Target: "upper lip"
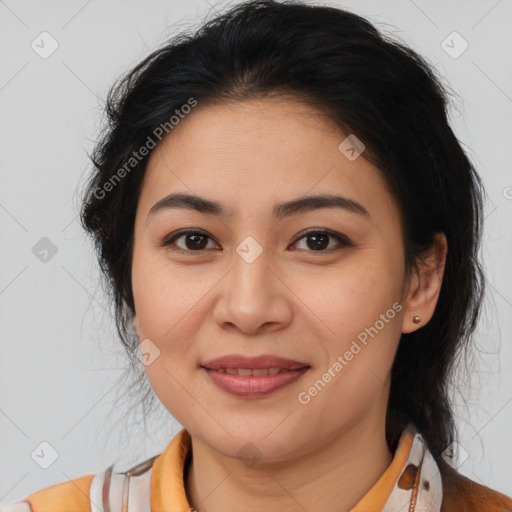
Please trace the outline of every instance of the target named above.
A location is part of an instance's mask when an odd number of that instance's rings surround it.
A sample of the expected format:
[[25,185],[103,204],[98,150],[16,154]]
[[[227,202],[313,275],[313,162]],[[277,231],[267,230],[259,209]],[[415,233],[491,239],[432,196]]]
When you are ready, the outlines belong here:
[[238,368],[261,369],[278,367],[283,369],[294,370],[309,367],[308,364],[268,354],[253,357],[249,357],[235,354],[231,354],[215,358],[200,365],[208,369],[217,370],[223,368]]

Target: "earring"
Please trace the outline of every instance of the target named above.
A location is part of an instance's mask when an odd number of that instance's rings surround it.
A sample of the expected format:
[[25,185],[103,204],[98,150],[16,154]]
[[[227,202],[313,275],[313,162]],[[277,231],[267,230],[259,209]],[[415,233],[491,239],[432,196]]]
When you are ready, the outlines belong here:
[[420,323],[421,319],[419,316],[414,316],[413,318],[413,322],[417,324]]

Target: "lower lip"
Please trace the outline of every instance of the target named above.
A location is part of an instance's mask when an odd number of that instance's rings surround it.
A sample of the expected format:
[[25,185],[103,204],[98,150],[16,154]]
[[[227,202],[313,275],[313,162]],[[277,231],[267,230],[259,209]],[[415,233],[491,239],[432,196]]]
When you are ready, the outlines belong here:
[[302,376],[310,367],[307,367],[296,370],[289,370],[275,375],[255,376],[242,376],[223,373],[208,369],[203,367],[213,383],[223,390],[233,395],[245,397],[261,397],[266,396],[294,382]]

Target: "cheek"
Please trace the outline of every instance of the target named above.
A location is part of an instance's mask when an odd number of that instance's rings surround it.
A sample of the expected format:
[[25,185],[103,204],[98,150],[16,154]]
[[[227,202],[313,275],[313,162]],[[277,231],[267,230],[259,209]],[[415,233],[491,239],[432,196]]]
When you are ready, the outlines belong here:
[[[401,282],[397,277],[400,271],[386,263],[382,253],[374,258],[368,253],[367,263],[340,270],[307,294],[308,305],[329,329],[330,333],[323,345],[325,352],[325,358],[317,369],[310,385],[318,378],[322,381],[316,386],[322,389],[322,397],[315,399],[318,407],[326,407],[325,414],[344,415],[348,406],[355,412],[359,408],[364,408],[381,393],[387,380],[396,350],[401,331],[401,319],[403,307],[400,303]],[[307,293],[304,288],[300,293]]]
[[202,323],[197,319],[204,306],[204,296],[211,285],[195,278],[184,269],[179,269],[168,264],[154,251],[141,249],[135,251],[132,266],[132,286],[137,319],[141,341],[148,339],[155,345],[158,356],[149,364],[144,367],[151,386],[157,397],[171,415],[182,422],[191,414],[201,414],[194,409],[195,403],[186,400],[190,376],[195,364],[194,345],[191,341]]
[[[304,297],[304,302],[329,331],[329,347],[341,350],[361,333],[378,322],[377,329],[389,332],[388,324],[397,317],[399,307],[393,308],[393,304],[400,301],[401,282],[400,277],[400,269],[394,267],[392,262],[386,264],[386,259],[382,252],[369,251],[364,257],[360,257],[360,263],[340,267],[331,272],[325,272],[323,276],[317,275],[307,279],[298,275],[293,277],[294,290],[300,298]],[[382,329],[381,315],[385,316],[386,329]]]
[[162,342],[170,338],[176,338],[175,333],[183,328],[187,323],[187,318],[195,314],[195,307],[206,295],[211,285],[203,279],[198,279],[196,270],[191,268],[170,265],[166,260],[163,252],[141,248],[135,250],[132,265],[132,285],[136,314],[142,335]]
[[360,302],[358,311],[354,302],[347,304],[347,310],[338,313],[338,323],[334,325],[336,340],[324,345],[327,355],[327,364],[320,365],[304,385],[301,404],[309,400],[308,404],[304,406],[303,414],[319,419],[317,428],[326,435],[341,427],[345,429],[355,424],[369,411],[383,409],[386,403],[385,395],[388,391],[390,373],[401,330],[400,304],[382,300],[382,307],[376,307],[374,303]]

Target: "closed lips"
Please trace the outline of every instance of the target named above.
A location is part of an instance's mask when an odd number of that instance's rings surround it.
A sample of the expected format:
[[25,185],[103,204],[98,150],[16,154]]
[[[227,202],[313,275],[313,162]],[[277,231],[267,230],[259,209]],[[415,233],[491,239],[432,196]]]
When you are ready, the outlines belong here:
[[235,396],[250,399],[263,398],[285,387],[298,379],[312,367],[308,364],[271,354],[264,354],[256,356],[250,356],[239,354],[228,354],[208,361],[200,365],[213,383],[223,391]]
[[262,376],[275,375],[292,371],[303,370],[311,367],[308,364],[270,354],[264,354],[257,356],[248,356],[237,354],[229,354],[207,361],[201,365],[204,369],[231,375],[246,376]]
[[256,376],[277,375],[275,374],[291,371],[295,371],[277,367],[272,367],[270,368],[253,369],[249,368],[221,368],[212,370],[221,373],[226,373],[231,375],[246,376]]

